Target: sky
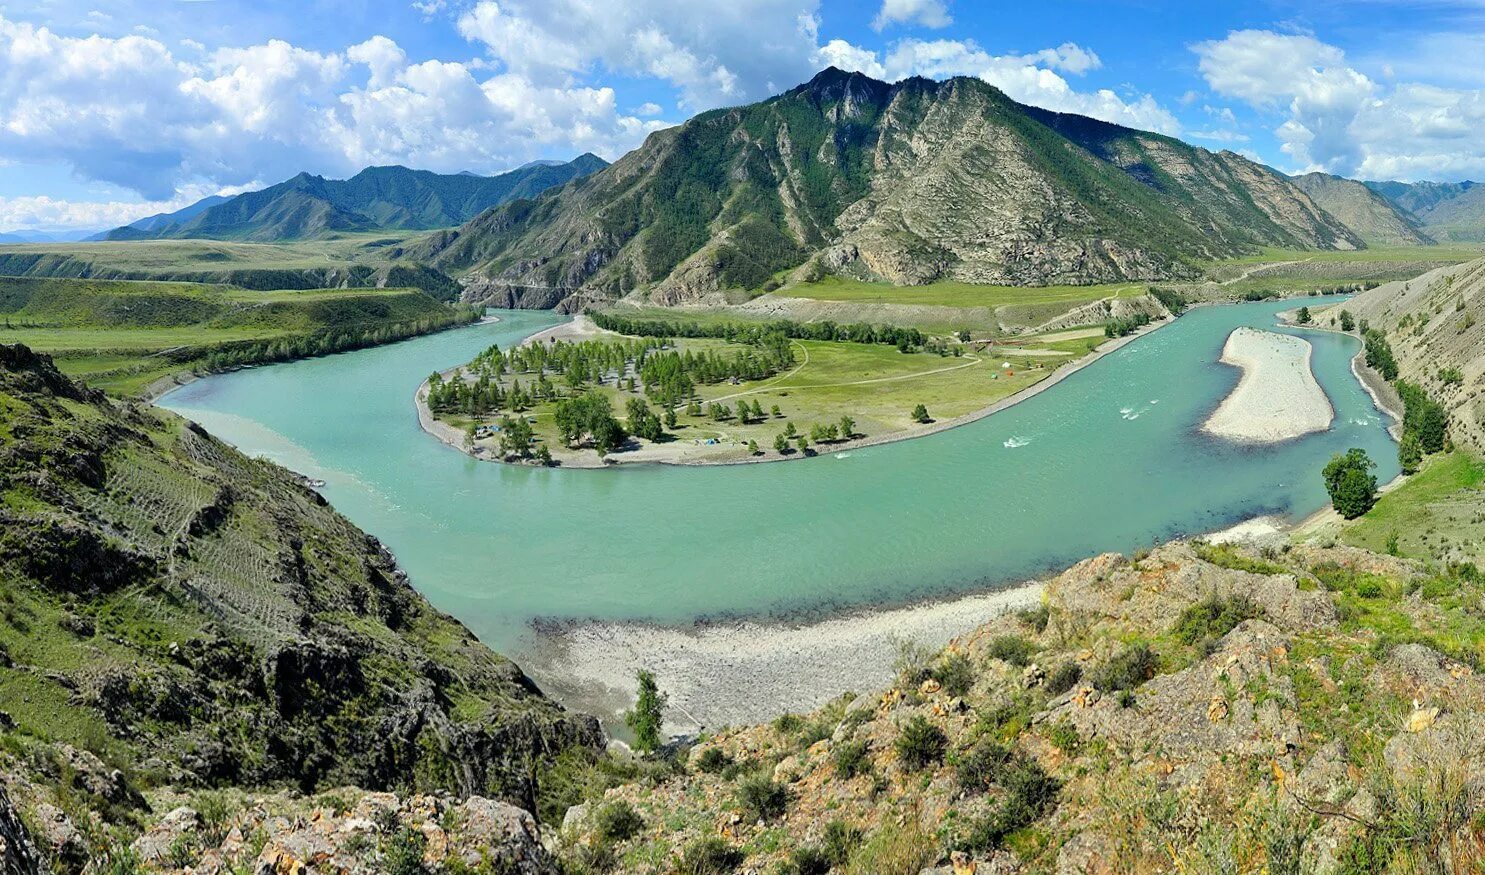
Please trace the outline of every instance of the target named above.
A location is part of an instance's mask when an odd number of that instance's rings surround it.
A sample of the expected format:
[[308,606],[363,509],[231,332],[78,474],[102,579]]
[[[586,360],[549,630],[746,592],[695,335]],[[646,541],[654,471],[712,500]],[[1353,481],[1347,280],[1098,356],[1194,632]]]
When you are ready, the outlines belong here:
[[342,179],[369,165],[400,164],[442,172],[499,173],[535,159],[568,159],[589,151],[613,161],[654,132],[710,108],[756,101],[803,82],[829,64],[881,78],[979,76],[1023,102],[1165,133],[1211,149],[1232,149],[1289,173],[1320,170],[1363,179],[1485,179],[1485,64],[1485,0],[1339,0],[976,2],[965,0],[54,0],[0,0],[0,230],[108,228],[205,197],[260,188],[305,171]]

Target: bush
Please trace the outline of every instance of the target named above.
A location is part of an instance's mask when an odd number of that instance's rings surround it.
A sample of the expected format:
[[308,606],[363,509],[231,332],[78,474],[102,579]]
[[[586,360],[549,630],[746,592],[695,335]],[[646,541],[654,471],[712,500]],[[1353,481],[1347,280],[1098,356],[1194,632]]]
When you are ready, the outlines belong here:
[[624,801],[615,801],[601,806],[595,813],[595,826],[597,834],[604,840],[610,842],[621,842],[630,839],[643,828],[644,823],[641,817],[630,804]]
[[739,850],[717,837],[709,837],[694,841],[685,848],[677,868],[679,875],[726,875],[733,872],[742,864],[744,856]]
[[915,641],[907,639],[900,639],[895,642],[896,652],[895,669],[901,683],[906,686],[916,687],[930,676],[935,652],[932,648]]
[[1046,680],[1045,687],[1049,694],[1057,696],[1068,691],[1082,679],[1082,668],[1075,662],[1069,661],[1059,665],[1051,671]]
[[733,759],[720,748],[712,747],[704,750],[697,756],[695,766],[699,771],[711,774],[720,773],[733,764]]
[[816,847],[809,846],[796,848],[780,868],[781,875],[827,875],[832,867],[832,862],[826,851]]
[[737,803],[750,821],[768,821],[780,817],[786,812],[789,801],[789,792],[787,788],[762,775],[757,775],[746,779],[740,784],[737,794]]
[[1012,751],[1007,747],[988,739],[981,739],[967,752],[959,757],[955,765],[955,775],[959,787],[966,793],[983,793],[998,783],[1003,770],[1012,758]]
[[1141,643],[1129,646],[1094,670],[1089,677],[1094,687],[1104,692],[1120,690],[1133,690],[1155,675],[1158,669],[1159,657],[1147,644]]
[[1050,608],[1045,604],[1041,604],[1035,607],[1022,610],[1016,613],[1017,618],[1021,623],[1039,634],[1044,632],[1048,625],[1050,617]]
[[1263,616],[1263,609],[1247,595],[1239,594],[1226,598],[1212,594],[1201,602],[1190,606],[1183,611],[1172,629],[1172,633],[1185,644],[1194,645],[1207,640],[1219,639],[1243,621]]
[[410,828],[403,828],[388,839],[382,852],[382,870],[390,875],[423,875],[428,871],[423,862],[427,839],[423,832]]
[[833,762],[836,773],[839,778],[848,780],[866,771],[868,764],[867,758],[868,746],[865,740],[854,739],[840,743],[834,751]]
[[975,673],[971,662],[968,657],[961,653],[952,653],[945,656],[931,671],[931,677],[939,682],[943,690],[952,696],[963,697],[969,692],[975,680]]
[[1005,796],[989,813],[970,822],[966,835],[958,843],[960,849],[973,853],[982,853],[1001,846],[1008,835],[1030,824],[1047,812],[1055,804],[1060,785],[1035,761],[1023,755],[1014,754],[1000,768],[996,780],[1006,791]]
[[784,713],[775,718],[773,722],[773,727],[778,733],[787,735],[799,731],[803,724],[802,718],[797,715],[790,713]]
[[848,824],[842,820],[836,819],[827,823],[825,831],[823,849],[827,857],[834,866],[838,868],[845,866],[861,842],[863,837],[861,830]]
[[1048,731],[1048,740],[1061,751],[1068,753],[1074,753],[1081,747],[1082,739],[1076,728],[1067,722],[1057,722]]
[[1363,449],[1353,448],[1344,453],[1334,455],[1323,470],[1323,478],[1335,509],[1346,519],[1353,519],[1366,513],[1376,501],[1377,489],[1376,477],[1371,472],[1375,465]]
[[1018,667],[1024,667],[1028,665],[1032,656],[1035,652],[1035,646],[1024,638],[1017,635],[1010,634],[1000,636],[992,640],[988,648],[987,655],[992,659],[998,659]]
[[905,767],[914,771],[921,770],[942,759],[948,740],[944,731],[920,715],[914,717],[903,726],[894,746]]

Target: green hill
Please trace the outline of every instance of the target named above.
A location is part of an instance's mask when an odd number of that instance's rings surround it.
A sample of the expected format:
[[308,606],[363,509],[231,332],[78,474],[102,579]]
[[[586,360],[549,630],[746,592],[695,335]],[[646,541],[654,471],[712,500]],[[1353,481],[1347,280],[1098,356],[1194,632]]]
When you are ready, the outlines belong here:
[[1193,275],[1195,262],[1271,246],[1317,249],[1361,248],[1362,240],[1277,173],[1230,152],[1211,153],[1166,137],[1022,106],[979,79],[880,81],[830,68],[800,87],[758,104],[703,113],[683,125],[651,135],[643,146],[604,170],[541,196],[488,211],[458,230],[435,233],[410,253],[446,271],[468,273],[466,296],[510,304],[575,308],[645,289],[661,304],[700,300],[723,291],[771,286],[802,265],[801,278],[827,273],[913,285],[940,280],[1017,285],[1163,279]]
[[1427,181],[1412,183],[1388,181],[1364,183],[1371,189],[1385,198],[1395,206],[1416,218],[1431,237],[1442,242],[1472,242],[1485,241],[1485,188],[1472,181],[1449,183]]
[[0,277],[0,342],[19,342],[60,357],[63,369],[97,387],[126,394],[145,391],[151,383],[174,374],[320,354],[396,340],[472,321],[477,315],[471,308],[450,306],[416,289],[326,289],[302,291],[255,292],[232,287],[182,283]]
[[246,193],[200,210],[188,212],[177,219],[125,226],[108,233],[107,240],[198,238],[267,242],[311,238],[381,229],[422,230],[459,225],[486,209],[514,199],[529,197],[606,166],[602,159],[586,153],[573,161],[557,165],[535,164],[492,177],[463,174],[439,174],[397,166],[368,168],[348,180],[331,180],[305,173],[260,191]]
[[[191,423],[147,406],[115,402],[62,376],[49,359],[18,345],[0,345],[0,654],[0,757],[10,793],[32,802],[16,770],[54,789],[58,806],[31,825],[70,820],[89,857],[110,850],[109,825],[131,823],[145,811],[140,793],[165,784],[182,789],[220,786],[445,790],[535,805],[535,763],[567,749],[598,744],[597,722],[568,714],[545,698],[516,666],[482,646],[461,624],[431,608],[409,585],[390,554],[280,467],[244,456]],[[60,781],[46,771],[70,760]],[[97,761],[98,784],[82,764]]]

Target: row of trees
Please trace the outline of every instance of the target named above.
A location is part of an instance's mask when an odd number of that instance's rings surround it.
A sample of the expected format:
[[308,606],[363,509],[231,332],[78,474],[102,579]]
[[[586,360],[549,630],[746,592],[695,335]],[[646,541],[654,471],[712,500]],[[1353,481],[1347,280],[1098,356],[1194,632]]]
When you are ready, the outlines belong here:
[[654,337],[720,338],[736,342],[752,343],[757,336],[769,333],[780,333],[791,339],[798,339],[892,345],[901,348],[916,348],[924,345],[926,338],[918,329],[887,325],[876,325],[864,323],[837,324],[828,320],[816,323],[800,323],[789,320],[776,320],[765,323],[746,323],[726,322],[704,323],[628,317],[599,312],[588,314],[599,327],[631,336]]
[[1396,380],[1400,371],[1389,343],[1382,331],[1363,327],[1364,359],[1367,365],[1379,373],[1389,382]]
[[200,359],[206,372],[224,371],[246,366],[320,356],[379,345],[421,335],[478,320],[479,312],[471,308],[451,308],[446,314],[385,325],[356,329],[328,329],[312,333],[276,339],[235,343],[217,347]]
[[1144,326],[1150,324],[1152,317],[1146,313],[1140,312],[1128,316],[1113,318],[1105,327],[1105,335],[1109,338],[1124,337]]
[[1417,472],[1424,456],[1442,451],[1447,443],[1448,414],[1446,408],[1427,394],[1422,387],[1405,380],[1398,380],[1395,384],[1404,405],[1403,432],[1399,447],[1399,461],[1403,471],[1409,474]]

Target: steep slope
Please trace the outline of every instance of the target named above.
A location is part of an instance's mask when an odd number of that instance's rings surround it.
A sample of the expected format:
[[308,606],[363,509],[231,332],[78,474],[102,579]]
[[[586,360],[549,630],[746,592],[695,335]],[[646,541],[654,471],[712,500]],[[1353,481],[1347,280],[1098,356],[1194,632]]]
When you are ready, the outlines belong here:
[[[271,463],[247,458],[195,426],[153,408],[115,403],[63,377],[48,359],[20,346],[0,346],[0,711],[6,752],[63,744],[96,764],[113,803],[94,810],[111,823],[127,824],[139,807],[135,787],[292,786],[305,791],[340,786],[482,794],[533,807],[538,764],[566,749],[589,750],[600,741],[596,721],[567,713],[544,697],[516,666],[485,648],[459,623],[433,609],[411,588],[385,548],[327,506],[323,498]],[[106,841],[107,834],[84,819],[72,832]]]
[[1483,586],[1473,566],[1447,571],[1347,547],[1275,546],[1262,550],[1177,543],[1129,558],[1111,554],[1089,559],[1047,583],[1042,607],[993,619],[936,654],[904,647],[897,682],[887,690],[839,699],[808,715],[782,715],[770,724],[721,730],[698,741],[679,768],[659,779],[622,786],[569,811],[559,850],[579,872],[588,860],[612,860],[617,871],[649,875],[675,872],[1008,873],[1467,872],[1483,864],[1485,796],[1478,779],[1485,680],[1476,669],[1481,621],[1470,606]]
[[1408,183],[1388,181],[1364,183],[1371,189],[1384,197],[1400,209],[1418,218],[1426,232],[1433,238],[1440,241],[1474,242],[1485,240],[1485,188],[1471,181],[1452,183],[1426,182]]
[[756,105],[705,112],[683,125],[651,135],[642,147],[601,172],[531,201],[519,201],[481,215],[462,229],[432,235],[418,254],[445,270],[467,272],[469,298],[568,309],[646,289],[662,304],[693,300],[731,288],[755,289],[776,281],[775,275],[808,264],[802,276],[833,272],[912,285],[940,279],[1009,284],[1080,283],[1189,276],[1194,261],[1268,245],[1308,248],[1357,248],[1363,243],[1278,174],[1230,153],[1215,155],[1163,137],[1025,107],[979,79],[908,79],[893,85],[830,68],[803,86]]
[[1326,311],[1321,320],[1337,317],[1341,308],[1366,321],[1370,327],[1384,332],[1396,360],[1401,378],[1420,386],[1449,410],[1449,433],[1454,442],[1485,455],[1485,259],[1439,269],[1408,281],[1391,282],[1366,291]]
[[1327,212],[1342,222],[1368,244],[1383,246],[1425,245],[1434,242],[1418,229],[1422,222],[1411,214],[1403,212],[1393,203],[1363,183],[1324,173],[1315,172],[1292,177],[1291,181]]
[[243,194],[199,209],[201,203],[172,216],[155,217],[108,233],[108,240],[199,238],[267,242],[319,237],[337,233],[385,229],[420,230],[455,226],[490,208],[517,198],[533,197],[544,190],[603,168],[607,162],[588,153],[570,162],[556,165],[533,165],[493,177],[457,174],[446,175],[394,166],[368,168],[347,180],[331,180],[305,173],[267,189]]

